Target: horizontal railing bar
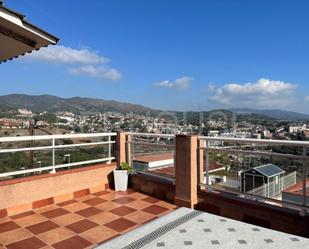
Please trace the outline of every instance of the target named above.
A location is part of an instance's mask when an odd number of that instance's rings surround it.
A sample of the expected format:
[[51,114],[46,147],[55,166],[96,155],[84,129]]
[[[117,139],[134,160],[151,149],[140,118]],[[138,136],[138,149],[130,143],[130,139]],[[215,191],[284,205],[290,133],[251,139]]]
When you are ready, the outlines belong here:
[[4,173],[2,173],[0,174],[0,178],[3,177],[5,177],[17,175],[31,173],[44,171],[49,170],[57,169],[61,168],[72,167],[82,165],[95,163],[102,162],[110,161],[115,159],[115,157],[109,157],[107,158],[97,159],[71,163],[58,165],[54,166],[49,166],[38,168],[22,170]]
[[114,141],[104,141],[106,142],[101,142],[85,143],[75,144],[59,145],[55,146],[55,149],[62,148],[75,147],[84,146],[97,145],[112,144],[117,143]]
[[230,149],[214,147],[210,147],[206,148],[205,147],[203,148],[199,148],[202,149],[213,151],[219,151],[226,152],[234,154],[246,154],[266,156],[271,156],[287,158],[295,159],[300,160],[309,160],[309,157],[307,156],[302,155],[284,154],[272,152],[255,151],[241,150]]
[[[153,155],[153,152],[147,152],[149,153],[145,152],[147,153],[138,153],[134,155],[134,157],[138,156],[142,156]],[[174,154],[175,154],[175,151],[159,151],[156,155],[169,153]],[[164,160],[169,160],[167,159],[161,159]]]
[[171,145],[156,143],[139,142],[129,141],[128,141],[125,143],[134,144],[149,145],[160,146],[171,147],[175,147],[175,145]]
[[11,153],[16,152],[33,151],[42,150],[57,149],[61,148],[78,147],[82,147],[94,145],[115,144],[115,141],[108,141],[106,142],[98,142],[88,143],[72,144],[64,145],[50,146],[32,147],[21,148],[11,149],[0,149],[0,154],[3,153]]
[[29,151],[42,150],[46,150],[56,148],[53,146],[43,146],[39,147],[30,147],[24,148],[8,149],[0,149],[0,154],[3,153],[7,153],[20,152]]
[[203,140],[211,142],[214,141],[225,142],[244,143],[250,143],[276,145],[287,145],[292,146],[309,147],[309,143],[308,141],[282,140],[263,139],[235,138],[215,137],[202,136],[198,136],[199,141],[200,140]]
[[0,137],[0,143],[9,142],[31,141],[47,140],[56,139],[65,139],[82,138],[101,137],[115,136],[118,134],[116,133],[85,133],[81,134],[74,134],[54,135],[47,135],[29,136],[9,137]]
[[136,173],[139,174],[151,177],[154,178],[152,177],[159,179],[163,179],[161,180],[167,181],[174,185],[175,185],[175,181],[176,181],[175,179],[169,176],[162,174],[146,171],[136,170]]
[[175,135],[173,134],[163,134],[147,133],[137,133],[129,132],[125,134],[128,134],[126,135],[139,136],[154,137],[161,137],[165,138],[163,137],[170,138],[175,138]]

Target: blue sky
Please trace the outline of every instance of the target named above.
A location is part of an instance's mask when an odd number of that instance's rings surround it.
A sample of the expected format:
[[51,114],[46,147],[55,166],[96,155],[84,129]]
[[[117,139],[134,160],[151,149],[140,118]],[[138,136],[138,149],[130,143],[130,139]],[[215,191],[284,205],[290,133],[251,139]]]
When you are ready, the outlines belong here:
[[81,96],[116,100],[142,104],[150,107],[167,110],[207,110],[217,108],[246,107],[253,108],[278,108],[309,113],[309,20],[309,2],[305,0],[292,1],[282,0],[265,1],[227,0],[182,0],[90,0],[86,1],[40,0],[6,0],[6,6],[25,14],[28,20],[61,38],[60,44],[19,59],[2,64],[0,68],[1,80],[1,95],[12,93],[49,94],[65,97]]

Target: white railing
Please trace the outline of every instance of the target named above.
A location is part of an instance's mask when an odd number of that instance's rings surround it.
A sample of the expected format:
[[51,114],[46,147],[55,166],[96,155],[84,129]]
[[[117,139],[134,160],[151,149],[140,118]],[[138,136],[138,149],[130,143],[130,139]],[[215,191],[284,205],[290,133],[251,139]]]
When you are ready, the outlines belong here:
[[[170,140],[174,140],[176,136],[173,134],[167,134],[149,133],[136,133],[130,132],[132,133],[127,133],[125,134],[131,136],[132,139],[127,143],[130,143],[132,145],[137,144],[141,145],[160,146],[171,147],[175,147],[175,145],[160,143],[149,142],[149,138],[153,138],[158,140],[161,138],[167,139]],[[134,137],[136,140],[139,139],[141,140],[135,141],[134,142]],[[142,140],[143,139],[145,140]]]
[[248,143],[257,144],[276,145],[282,145],[297,146],[301,147],[306,146],[304,147],[309,147],[309,142],[307,141],[284,140],[262,139],[240,138],[217,137],[202,136],[198,136],[199,139],[211,142],[212,141],[219,142],[240,143]]
[[[43,141],[51,141],[51,145],[45,146],[30,147],[3,149],[0,148],[0,156],[4,153],[10,153],[30,151],[52,150],[52,165],[35,168],[24,169],[10,172],[0,173],[0,179],[4,177],[8,177],[12,176],[25,174],[50,170],[52,174],[55,173],[56,169],[71,167],[102,162],[109,163],[116,158],[111,155],[112,151],[112,145],[116,141],[111,139],[117,135],[117,133],[90,133],[88,134],[77,134],[55,135],[24,136],[16,137],[0,137],[0,145],[6,143],[28,142]],[[96,159],[70,163],[56,165],[56,154],[55,156],[56,149],[61,149],[79,147],[94,146],[98,146],[100,145],[108,145],[108,153],[107,157]],[[56,145],[56,140],[75,139],[80,139],[82,138],[107,138],[107,141],[93,142],[68,144],[64,144]]]
[[[169,148],[170,152],[172,151],[173,151],[175,157],[175,141],[176,135],[172,134],[147,133],[141,133],[127,132],[126,135],[130,136],[130,137],[129,141],[126,141],[127,147],[130,147],[127,157],[129,160],[134,169],[138,172],[142,172],[150,170],[148,168],[142,169],[138,167],[135,167],[136,163],[134,163],[135,156],[140,155],[138,156],[145,155],[149,155],[157,153],[158,154],[164,152],[169,152],[168,150],[161,151],[158,149],[154,150],[156,151],[148,152],[137,152],[135,146],[148,146],[148,148],[152,147],[153,148],[161,148],[159,147]],[[169,144],[166,141],[173,142]]]
[[[205,166],[206,184],[200,184],[206,187],[210,187],[209,176],[210,172],[209,167],[209,152],[214,151],[232,154],[251,155],[270,157],[289,158],[287,159],[306,161],[301,169],[302,180],[303,184],[302,199],[302,206],[306,206],[307,192],[307,178],[309,170],[309,150],[308,152],[309,145],[308,141],[275,140],[265,139],[237,138],[215,137],[202,136],[198,136],[199,144],[199,153],[205,153]],[[297,147],[302,148],[302,155],[288,154],[274,152],[271,150],[265,150],[265,146],[274,146]],[[240,144],[240,146],[227,146],[227,144]],[[256,190],[254,193],[242,193],[245,194],[256,194]],[[264,147],[264,150],[260,150],[258,149]],[[253,148],[253,150],[249,150],[248,148]],[[235,190],[234,193],[238,193]]]
[[148,137],[152,137],[167,138],[175,138],[175,135],[173,134],[166,134],[150,133],[137,133],[129,132],[125,134],[133,136]]

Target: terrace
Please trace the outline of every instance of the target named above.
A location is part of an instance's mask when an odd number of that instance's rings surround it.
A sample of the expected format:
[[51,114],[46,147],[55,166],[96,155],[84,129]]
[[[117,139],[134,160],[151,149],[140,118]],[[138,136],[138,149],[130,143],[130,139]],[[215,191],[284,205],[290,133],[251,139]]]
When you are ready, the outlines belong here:
[[92,248],[109,240],[115,237],[125,233],[172,211],[175,206],[130,189],[126,192],[116,192],[108,189],[97,192],[93,192],[86,194],[76,193],[72,199],[66,201],[58,202],[41,207],[0,219],[0,248],[6,248],[10,249],[21,248]]
[[[12,249],[17,248],[152,248],[156,247],[177,248],[202,248],[206,247],[235,248],[239,247],[258,248],[266,246],[270,248],[308,248],[309,224],[307,189],[309,142],[218,138],[205,137],[193,135],[140,134],[119,132],[117,133],[77,134],[13,137],[0,137],[0,248]],[[57,38],[24,20],[24,16],[5,7],[0,0],[0,41],[2,48],[0,56],[0,63],[48,45],[57,44]],[[136,169],[130,177],[130,188],[125,192],[114,192],[113,171],[121,162],[128,162]],[[281,169],[277,175],[267,173],[267,181],[259,175],[258,167],[271,164]]]
[[[52,248],[91,248],[97,246],[104,248],[118,248],[132,245],[151,237],[154,232],[160,235],[142,245],[146,247],[164,244],[169,245],[174,241],[166,234],[172,234],[184,228],[198,234],[198,228],[193,223],[201,218],[191,218],[178,225],[173,225],[171,229],[161,234],[156,232],[182,218],[194,211],[180,207],[195,208],[205,221],[212,220],[207,229],[217,231],[210,236],[200,235],[204,242],[215,246],[218,240],[226,249],[244,242],[249,245],[265,243],[271,233],[274,247],[280,238],[287,238],[286,243],[299,242],[300,249],[309,241],[302,237],[308,237],[308,210],[307,195],[303,195],[307,182],[306,167],[308,142],[277,141],[273,140],[212,138],[189,135],[119,133],[53,135],[0,138],[1,149],[0,197],[2,201],[0,205],[0,243],[3,248],[42,248],[46,246]],[[256,188],[246,191],[241,188],[241,172],[257,166],[258,162],[268,163],[267,158],[287,173],[283,178],[272,183],[264,182],[261,189],[274,189],[277,185],[282,187],[279,193],[270,197]],[[113,187],[113,171],[120,162],[154,162],[162,162],[137,167],[130,178],[130,189],[126,192],[114,192]],[[231,227],[222,227],[220,219],[225,219],[238,231],[248,232],[248,236],[240,237],[231,244],[227,243],[233,236],[221,232]],[[275,149],[277,145],[302,148],[300,156],[297,149],[295,154],[277,153]],[[264,239],[260,241],[250,232],[254,228],[264,232]],[[301,197],[296,200],[285,196],[286,192],[293,194],[296,190]],[[275,159],[284,158],[286,162],[292,159],[291,164],[280,165]],[[255,159],[255,163],[247,164],[244,156],[250,155]],[[180,234],[180,244],[189,241]],[[173,174],[165,174],[165,170],[173,168]],[[185,243],[197,244],[198,238]],[[214,170],[211,164],[217,164],[222,166]],[[293,175],[285,181],[285,176]],[[227,154],[228,161],[222,154]],[[172,166],[170,159],[173,154]],[[241,162],[242,168],[237,164]],[[135,238],[130,240],[123,238]]]

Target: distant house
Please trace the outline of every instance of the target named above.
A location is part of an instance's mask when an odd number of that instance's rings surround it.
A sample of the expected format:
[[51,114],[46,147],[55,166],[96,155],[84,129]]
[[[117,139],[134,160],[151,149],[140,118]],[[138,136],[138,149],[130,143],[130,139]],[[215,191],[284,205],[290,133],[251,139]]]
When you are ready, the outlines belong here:
[[265,165],[259,166],[245,171],[241,173],[241,188],[242,192],[250,193],[266,197],[272,197],[280,195],[284,187],[283,180],[285,175],[285,171],[275,165],[271,164],[267,164]]
[[18,116],[31,117],[33,116],[33,114],[31,110],[23,109],[18,109],[18,111],[20,115]]
[[173,153],[168,152],[170,153],[162,153],[143,155],[138,155],[134,157],[133,162],[133,167],[138,170],[148,170],[152,169],[166,167],[175,165],[174,164],[174,157]]
[[303,131],[306,138],[309,138],[309,129],[306,129]]
[[306,130],[306,124],[305,124],[301,126],[290,126],[289,128],[289,132],[292,133],[298,133],[304,131],[302,130]]
[[[173,178],[175,177],[174,152],[158,153],[147,154],[143,155],[136,155],[133,160],[133,166],[135,170],[142,171],[147,171],[156,174],[162,175]],[[218,171],[223,170],[226,168],[220,164],[214,163],[209,163],[208,167],[209,171],[209,173],[214,173]],[[205,173],[206,169],[206,163],[204,160],[204,166],[203,164],[204,171]]]
[[48,122],[44,121],[37,121],[36,125],[39,127],[44,127],[42,128],[46,127],[49,127],[50,126]]
[[23,126],[23,121],[21,120],[12,119],[2,118],[4,119],[0,119],[0,127],[3,128],[22,128]]

